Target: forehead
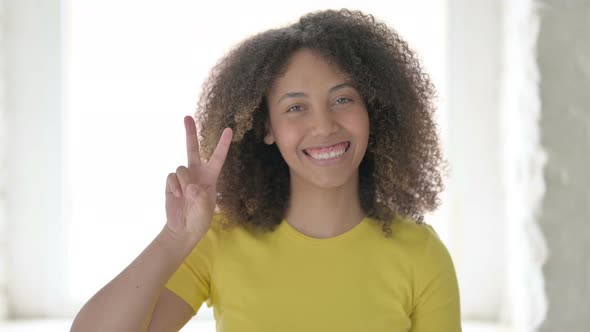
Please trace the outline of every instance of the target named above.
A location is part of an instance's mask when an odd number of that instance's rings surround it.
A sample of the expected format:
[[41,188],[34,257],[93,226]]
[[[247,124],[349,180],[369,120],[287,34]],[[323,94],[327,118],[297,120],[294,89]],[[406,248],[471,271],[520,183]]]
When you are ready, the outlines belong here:
[[349,76],[335,64],[331,62],[317,52],[309,49],[303,49],[295,52],[288,60],[283,74],[277,77],[272,84],[268,94],[271,96],[280,93],[289,92],[292,90],[303,91],[310,88],[319,88],[324,87],[328,88],[340,83],[350,81]]

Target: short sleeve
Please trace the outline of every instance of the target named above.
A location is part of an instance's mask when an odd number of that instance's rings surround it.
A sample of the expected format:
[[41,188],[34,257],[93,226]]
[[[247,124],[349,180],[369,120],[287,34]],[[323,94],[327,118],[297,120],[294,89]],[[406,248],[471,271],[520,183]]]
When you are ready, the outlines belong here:
[[215,240],[214,231],[211,227],[206,234],[199,242],[167,282],[165,287],[180,297],[191,306],[195,314],[201,306],[204,301],[209,298],[211,279],[211,273],[213,266],[213,260],[215,248]]
[[412,325],[411,332],[426,332],[430,331],[451,332],[458,332],[462,331],[461,325],[459,289],[454,265],[447,249],[431,226],[425,225],[427,229],[427,237],[422,258],[417,262],[416,271],[416,291],[413,311],[411,315]]

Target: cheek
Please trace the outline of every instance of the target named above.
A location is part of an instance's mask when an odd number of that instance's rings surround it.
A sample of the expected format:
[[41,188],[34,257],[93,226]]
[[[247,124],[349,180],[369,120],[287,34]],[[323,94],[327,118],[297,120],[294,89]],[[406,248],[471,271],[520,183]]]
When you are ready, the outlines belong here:
[[358,112],[356,113],[348,119],[348,127],[350,131],[354,132],[356,136],[360,138],[365,136],[368,137],[369,133],[369,120],[368,115],[365,110],[362,112]]
[[299,143],[300,137],[300,131],[297,125],[292,124],[280,123],[276,123],[274,129],[275,139],[279,148],[282,152],[288,152],[292,151],[297,148]]

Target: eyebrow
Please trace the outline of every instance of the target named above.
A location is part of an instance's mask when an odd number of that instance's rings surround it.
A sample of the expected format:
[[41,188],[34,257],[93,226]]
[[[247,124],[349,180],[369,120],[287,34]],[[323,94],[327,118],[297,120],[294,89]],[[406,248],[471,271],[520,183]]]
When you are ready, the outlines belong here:
[[[277,104],[281,102],[283,100],[287,98],[302,97],[307,97],[306,93],[300,92],[291,92],[284,94],[277,102]],[[335,91],[343,88],[348,87],[355,89],[356,89],[354,85],[350,83],[346,82],[337,85],[329,89],[330,94],[331,93]]]

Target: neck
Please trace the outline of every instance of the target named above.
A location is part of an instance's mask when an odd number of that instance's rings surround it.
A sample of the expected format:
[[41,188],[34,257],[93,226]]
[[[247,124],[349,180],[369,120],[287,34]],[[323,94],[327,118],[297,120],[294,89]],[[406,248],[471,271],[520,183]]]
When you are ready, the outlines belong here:
[[297,178],[291,177],[291,192],[289,204],[285,219],[295,228],[304,234],[312,237],[321,238],[333,237],[346,232],[354,227],[363,220],[365,214],[361,207],[359,194],[358,175],[357,171],[346,183],[339,187],[325,188],[320,188],[310,183]]

